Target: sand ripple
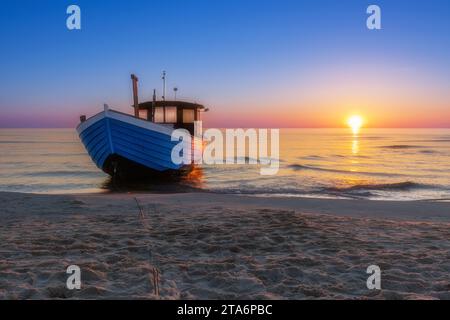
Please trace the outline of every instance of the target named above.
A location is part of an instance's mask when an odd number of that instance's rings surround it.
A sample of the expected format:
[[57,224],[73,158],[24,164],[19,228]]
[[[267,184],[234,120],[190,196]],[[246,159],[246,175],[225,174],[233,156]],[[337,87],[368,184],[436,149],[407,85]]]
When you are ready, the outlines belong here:
[[[302,299],[309,298],[450,299],[450,225],[446,222],[405,221],[337,216],[254,206],[240,209],[224,204],[190,204],[158,202],[147,198],[139,200],[140,212],[132,196],[104,203],[88,197],[75,200],[71,197],[31,198],[17,196],[5,201],[5,209],[0,216],[0,298],[9,299],[63,298],[212,299]],[[373,263],[382,268],[382,291],[369,291],[366,287],[366,267]],[[82,289],[72,291],[65,288],[67,265],[78,264],[82,271]],[[159,272],[159,292],[155,291],[154,268]],[[25,205],[29,208],[28,212],[23,212]]]

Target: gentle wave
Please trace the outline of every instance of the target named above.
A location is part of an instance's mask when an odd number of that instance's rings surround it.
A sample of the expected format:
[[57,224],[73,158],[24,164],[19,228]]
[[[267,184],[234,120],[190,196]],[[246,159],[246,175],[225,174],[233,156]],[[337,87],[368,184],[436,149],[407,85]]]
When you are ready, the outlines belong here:
[[268,194],[272,195],[276,194],[293,195],[300,195],[310,193],[310,191],[302,190],[295,188],[289,187],[275,188],[263,186],[259,187],[253,186],[244,188],[240,187],[211,188],[211,189],[207,188],[202,190],[213,193],[222,194],[227,194],[250,195],[255,195]]
[[375,136],[364,136],[364,140],[385,140],[386,138],[387,137]]
[[375,176],[404,176],[404,174],[395,173],[373,172],[358,171],[354,171],[335,169],[325,168],[314,166],[305,165],[297,164],[293,164],[286,167],[296,171],[303,170],[310,170],[321,171],[337,173],[350,174],[361,174]]
[[420,142],[418,143],[423,142],[433,143],[436,142],[450,142],[450,138],[439,138],[435,139],[429,139],[413,140],[407,140],[403,142],[411,142],[415,143]]
[[70,140],[62,141],[64,140],[58,141],[37,141],[31,140],[27,141],[23,140],[22,141],[6,140],[1,141],[0,139],[0,144],[15,144],[19,145],[24,144],[43,144],[41,145],[48,144],[77,144],[77,142],[69,141]]
[[377,196],[376,191],[402,192],[422,189],[435,190],[448,190],[443,187],[439,186],[423,184],[411,181],[403,181],[405,182],[378,184],[365,184],[341,187],[325,187],[313,189],[306,188],[304,189],[292,187],[287,187],[271,188],[263,187],[259,188],[255,187],[245,188],[238,187],[222,188],[218,188],[204,191],[222,194],[229,194],[263,196],[261,195],[270,196],[297,197],[332,197],[346,199],[367,199]]
[[[407,192],[416,192],[420,190],[426,190],[441,194],[447,194],[450,189],[446,188],[446,187],[428,184],[419,183],[411,181],[406,181],[402,182],[396,183],[372,184],[363,184],[350,186],[336,187],[328,187],[318,190],[319,195],[323,193],[333,195],[358,199],[378,198],[380,192],[388,192],[391,198],[395,198],[394,194],[401,194]],[[428,197],[423,197],[422,200],[434,200],[442,198],[433,199]]]
[[427,185],[414,182],[410,181],[405,181],[397,183],[373,184],[364,184],[342,187],[332,187],[324,188],[323,190],[334,192],[344,192],[361,191],[368,190],[366,191],[383,190],[394,190],[405,191],[413,189],[430,188],[436,188],[436,186]]
[[224,158],[222,163],[228,163],[249,164],[265,164],[272,163],[276,161],[280,162],[278,163],[283,163],[284,161],[283,159],[279,159],[267,157],[256,158],[248,157],[249,156],[242,157],[236,157],[238,156],[233,157]]
[[427,148],[426,146],[412,145],[406,145],[401,144],[397,145],[391,145],[381,146],[378,148],[389,149],[416,149]]
[[23,176],[40,177],[62,177],[67,176],[86,177],[91,178],[97,176],[104,176],[106,175],[99,171],[80,171],[72,170],[74,171],[64,170],[57,170],[53,171],[48,171],[34,172],[22,173]]
[[309,155],[307,156],[303,156],[298,158],[298,159],[309,160],[318,160],[323,158],[322,156],[314,155]]

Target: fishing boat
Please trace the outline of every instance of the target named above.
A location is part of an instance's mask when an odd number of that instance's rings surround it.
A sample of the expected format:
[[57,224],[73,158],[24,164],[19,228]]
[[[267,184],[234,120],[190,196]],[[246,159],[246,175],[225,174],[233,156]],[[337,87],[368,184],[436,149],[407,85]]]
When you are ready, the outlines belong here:
[[[172,141],[171,136],[174,130],[181,128],[186,129],[194,138],[195,122],[200,121],[201,113],[209,110],[202,105],[195,103],[174,100],[170,101],[165,99],[165,71],[163,77],[163,95],[160,100],[156,100],[156,90],[153,91],[153,101],[138,103],[138,79],[135,75],[131,75],[133,87],[134,115],[112,110],[106,104],[103,111],[87,119],[85,115],[80,116],[80,123],[77,127],[78,134],[89,155],[96,166],[114,178],[142,178],[150,176],[173,174],[189,171],[192,166],[186,163],[178,164],[173,162],[171,156],[172,150],[179,141]],[[193,143],[193,148],[197,145]]]

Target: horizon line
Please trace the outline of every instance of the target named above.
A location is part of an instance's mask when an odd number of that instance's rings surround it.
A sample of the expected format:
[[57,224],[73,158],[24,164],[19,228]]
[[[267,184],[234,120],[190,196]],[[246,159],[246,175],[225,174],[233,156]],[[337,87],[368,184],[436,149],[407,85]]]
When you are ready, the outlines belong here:
[[[361,130],[368,129],[450,129],[450,126],[446,126],[424,127],[426,126],[405,127],[362,127]],[[309,127],[301,126],[303,127],[282,126],[277,127],[265,127],[271,129],[351,129],[345,126],[335,127]],[[76,126],[74,127],[24,127],[18,126],[20,127],[0,127],[0,129],[72,129],[76,130]],[[217,129],[228,129],[243,128],[247,129],[254,128],[256,129],[264,127],[247,127],[220,127]],[[209,127],[204,127],[207,129]],[[210,128],[215,128],[214,126]]]

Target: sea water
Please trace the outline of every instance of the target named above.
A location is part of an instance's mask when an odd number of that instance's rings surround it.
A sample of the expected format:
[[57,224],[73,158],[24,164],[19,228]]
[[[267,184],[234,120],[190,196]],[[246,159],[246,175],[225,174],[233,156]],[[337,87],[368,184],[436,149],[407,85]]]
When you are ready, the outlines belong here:
[[384,200],[423,200],[450,201],[450,129],[363,129],[357,136],[347,129],[280,129],[280,169],[275,176],[262,176],[257,165],[201,165],[178,181],[146,181],[138,183],[117,184],[92,163],[74,129],[0,129],[0,191],[35,193],[83,193],[116,191],[173,192],[208,190],[213,192],[265,196],[336,198]]

